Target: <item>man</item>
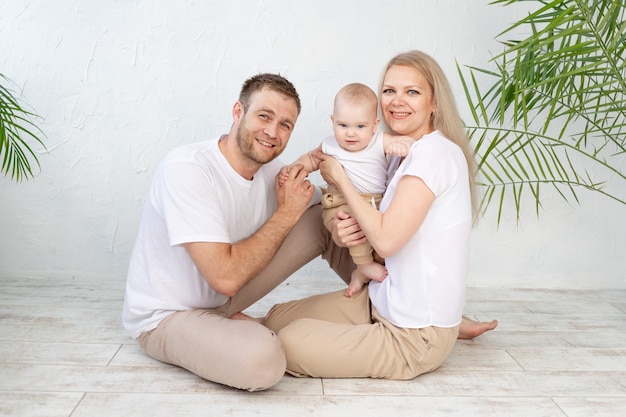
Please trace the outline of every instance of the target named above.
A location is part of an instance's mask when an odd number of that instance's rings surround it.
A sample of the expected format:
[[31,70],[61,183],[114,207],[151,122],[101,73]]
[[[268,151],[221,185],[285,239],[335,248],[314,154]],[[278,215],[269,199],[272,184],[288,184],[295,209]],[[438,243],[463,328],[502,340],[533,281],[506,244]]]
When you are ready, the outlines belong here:
[[[316,190],[299,165],[290,168],[287,183],[277,186],[276,176],[283,165],[275,158],[282,153],[288,142],[301,108],[299,96],[290,81],[276,74],[259,74],[246,81],[232,110],[233,123],[229,133],[217,140],[183,146],[171,152],[157,168],[143,214],[129,269],[122,323],[150,357],[185,368],[208,380],[251,391],[266,389],[279,381],[285,372],[285,356],[275,333],[255,322],[229,318],[254,303],[303,265],[321,254],[332,262],[342,276],[348,277],[352,266],[346,251],[329,244],[330,236],[321,225],[318,205],[307,211]],[[280,248],[291,230],[292,232],[281,253]]]
[[[160,361],[182,367],[208,380],[249,391],[263,390],[276,384],[283,376],[286,365],[284,353],[276,335],[257,321],[235,319],[242,316],[240,312],[261,298],[306,263],[321,255],[346,283],[354,266],[347,250],[332,243],[332,236],[322,224],[320,206],[311,204],[319,199],[314,186],[307,179],[301,165],[292,166],[283,185],[279,187],[277,176],[283,165],[276,159],[286,147],[301,109],[300,99],[293,85],[283,77],[275,74],[259,74],[246,81],[232,110],[233,124],[228,134],[216,140],[186,145],[172,151],[157,168],[144,210],[129,267],[123,313],[123,324],[148,355]],[[361,233],[350,219],[336,219],[344,224],[343,233]],[[483,332],[475,321],[472,337]]]

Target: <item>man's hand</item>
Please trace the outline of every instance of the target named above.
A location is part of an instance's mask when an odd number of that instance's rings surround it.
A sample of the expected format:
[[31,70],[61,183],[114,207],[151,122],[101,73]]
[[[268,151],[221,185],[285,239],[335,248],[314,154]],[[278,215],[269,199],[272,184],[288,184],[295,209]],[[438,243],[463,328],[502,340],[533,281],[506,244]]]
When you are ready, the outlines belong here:
[[297,220],[304,212],[307,209],[315,191],[315,187],[307,178],[308,173],[301,164],[295,164],[291,166],[283,167],[276,177],[276,191],[278,207],[277,211],[288,217],[294,216]]

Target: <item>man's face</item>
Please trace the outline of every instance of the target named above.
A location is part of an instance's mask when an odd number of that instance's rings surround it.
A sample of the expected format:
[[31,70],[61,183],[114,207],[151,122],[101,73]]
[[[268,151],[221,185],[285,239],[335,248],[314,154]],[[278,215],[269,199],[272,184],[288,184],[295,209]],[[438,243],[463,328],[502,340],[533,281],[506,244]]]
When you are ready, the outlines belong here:
[[284,151],[294,127],[298,114],[296,102],[291,98],[284,96],[277,92],[265,88],[252,94],[250,98],[250,104],[248,110],[244,113],[242,108],[238,121],[237,134],[237,143],[243,155],[252,161],[261,165],[273,160]]

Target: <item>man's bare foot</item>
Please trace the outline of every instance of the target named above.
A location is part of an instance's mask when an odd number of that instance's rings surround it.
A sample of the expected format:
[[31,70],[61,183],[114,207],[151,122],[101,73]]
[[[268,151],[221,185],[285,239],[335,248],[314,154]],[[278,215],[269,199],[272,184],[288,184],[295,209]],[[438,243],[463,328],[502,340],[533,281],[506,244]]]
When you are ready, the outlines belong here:
[[490,322],[479,322],[475,321],[463,316],[459,332],[458,339],[472,339],[476,337],[481,335],[486,332],[492,330],[496,328],[498,324],[498,320],[493,320]]
[[388,274],[386,267],[374,261],[373,261],[368,264],[363,264],[357,265],[357,269],[359,273],[363,275],[365,278],[379,282],[381,282],[385,279]]
[[262,318],[255,318],[247,315],[241,312],[240,312],[233,314],[230,318],[230,319],[235,320],[242,320],[253,321],[262,324],[263,320]]

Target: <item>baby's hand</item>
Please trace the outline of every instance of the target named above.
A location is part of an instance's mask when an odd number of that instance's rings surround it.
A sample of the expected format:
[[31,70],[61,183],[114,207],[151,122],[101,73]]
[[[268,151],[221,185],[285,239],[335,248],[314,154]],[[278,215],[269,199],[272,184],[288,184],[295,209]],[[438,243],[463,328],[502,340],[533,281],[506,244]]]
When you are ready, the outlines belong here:
[[280,186],[282,187],[287,180],[289,176],[289,166],[284,166],[279,172],[277,176],[278,176],[279,187]]
[[390,143],[385,150],[385,153],[388,154],[401,157],[404,157],[408,155],[411,146],[415,141],[415,139],[405,136],[398,138]]

